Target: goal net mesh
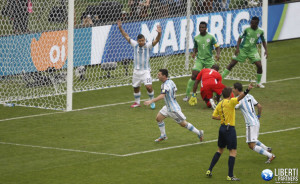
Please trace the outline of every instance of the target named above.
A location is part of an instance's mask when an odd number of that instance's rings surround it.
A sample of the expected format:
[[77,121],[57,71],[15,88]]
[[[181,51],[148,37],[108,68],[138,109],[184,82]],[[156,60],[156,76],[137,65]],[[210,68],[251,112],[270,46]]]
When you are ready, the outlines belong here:
[[[193,48],[193,37],[199,34],[198,26],[201,21],[208,22],[208,32],[214,35],[221,47],[221,59],[215,62],[220,65],[221,73],[229,63],[234,53],[238,37],[244,27],[249,25],[251,17],[255,16],[262,17],[261,1],[250,0],[246,1],[238,0],[207,0],[197,1],[191,0],[190,9],[187,10],[188,4],[186,0],[163,1],[159,0],[143,1],[128,0],[110,1],[88,0],[75,0],[74,13],[73,88],[73,92],[79,92],[121,86],[131,85],[133,68],[133,49],[121,34],[116,24],[117,20],[121,20],[123,29],[127,32],[132,39],[136,40],[139,33],[143,34],[148,42],[152,42],[156,37],[157,33],[156,28],[159,24],[162,28],[162,36],[160,41],[152,50],[150,56],[151,74],[155,81],[158,69],[163,68],[168,69],[171,77],[178,77],[189,76],[194,63],[191,53]],[[0,18],[0,99],[1,103],[13,103],[17,105],[24,106],[62,110],[66,109],[68,41],[68,0],[25,0],[15,1],[5,0],[0,6],[1,13]],[[256,79],[256,67],[248,62],[235,66],[227,79],[251,81]],[[186,17],[190,17],[189,22]]]

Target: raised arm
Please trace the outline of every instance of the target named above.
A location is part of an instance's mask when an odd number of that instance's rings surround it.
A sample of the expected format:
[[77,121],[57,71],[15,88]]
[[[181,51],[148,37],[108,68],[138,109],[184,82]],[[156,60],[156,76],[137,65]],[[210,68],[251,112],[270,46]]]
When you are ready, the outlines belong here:
[[162,32],[161,27],[160,25],[157,25],[157,30],[158,34],[156,38],[152,43],[153,47],[154,46],[160,41],[161,37],[161,30]]
[[118,19],[117,24],[119,29],[123,37],[130,43],[130,38],[128,34],[126,33],[122,27],[122,22],[119,20]]
[[239,101],[243,99],[249,92],[253,87],[253,85],[254,84],[250,83],[247,89],[240,95],[239,96],[237,99]]

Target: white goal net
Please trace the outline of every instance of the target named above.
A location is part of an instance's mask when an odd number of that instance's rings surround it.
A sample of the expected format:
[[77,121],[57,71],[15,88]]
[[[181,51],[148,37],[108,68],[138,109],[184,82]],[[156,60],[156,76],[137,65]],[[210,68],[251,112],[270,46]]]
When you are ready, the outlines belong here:
[[[152,50],[150,57],[152,76],[155,80],[158,69],[165,68],[169,70],[171,77],[189,76],[194,62],[190,54],[193,48],[193,37],[200,33],[198,28],[200,21],[208,22],[208,32],[214,35],[221,46],[221,60],[216,62],[220,67],[222,72],[230,61],[234,51],[238,37],[244,27],[249,25],[251,17],[255,16],[262,17],[262,4],[260,0],[204,0],[200,1],[190,0],[175,0],[171,1],[151,0],[127,0],[111,1],[89,0],[76,0],[74,7],[74,17],[73,82],[73,92],[79,92],[127,85],[131,85],[133,66],[133,49],[122,36],[116,24],[116,20],[122,20],[123,29],[128,33],[131,38],[136,40],[139,33],[143,34],[148,42],[152,42],[157,35],[156,28],[158,24],[162,26],[162,36],[160,41]],[[0,7],[1,12],[0,20],[0,103],[12,103],[22,106],[65,110],[67,102],[67,74],[68,52],[68,0],[49,0],[45,1],[39,0],[4,0]],[[227,79],[244,80],[255,80],[256,74],[256,68],[248,62],[235,66]]]

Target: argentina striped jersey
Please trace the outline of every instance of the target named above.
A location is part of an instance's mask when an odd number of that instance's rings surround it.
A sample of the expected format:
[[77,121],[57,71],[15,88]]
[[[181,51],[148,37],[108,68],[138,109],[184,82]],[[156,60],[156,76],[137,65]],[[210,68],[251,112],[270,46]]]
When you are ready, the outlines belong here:
[[133,60],[134,65],[134,69],[137,70],[150,70],[150,49],[154,48],[153,47],[152,42],[147,42],[143,47],[139,47],[138,42],[134,40],[130,39],[130,44],[133,48],[134,50],[134,62]]
[[259,125],[259,120],[256,114],[255,107],[258,103],[255,99],[251,94],[247,94],[239,103],[239,104],[235,107],[240,109],[243,115],[245,120],[246,126],[252,126]]
[[161,85],[161,94],[165,94],[164,100],[168,111],[170,112],[181,111],[181,109],[177,101],[176,100],[176,94],[177,88],[175,84],[172,80],[168,79]]

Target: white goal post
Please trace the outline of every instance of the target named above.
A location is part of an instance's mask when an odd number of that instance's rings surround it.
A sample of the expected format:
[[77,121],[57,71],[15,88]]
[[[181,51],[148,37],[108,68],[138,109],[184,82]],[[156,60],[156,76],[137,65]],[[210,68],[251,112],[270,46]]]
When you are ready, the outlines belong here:
[[[130,85],[133,68],[133,49],[122,36],[116,24],[117,19],[121,19],[123,28],[131,38],[136,40],[138,34],[143,34],[148,42],[153,41],[157,35],[156,27],[159,23],[162,27],[162,36],[160,41],[152,50],[150,55],[151,75],[155,81],[158,69],[165,68],[169,70],[171,78],[190,76],[194,61],[190,54],[193,48],[193,37],[199,34],[198,26],[201,21],[206,21],[208,25],[208,31],[215,36],[221,47],[221,61],[216,61],[222,72],[231,60],[238,37],[244,27],[249,25],[251,17],[256,16],[260,17],[260,25],[265,31],[265,37],[267,37],[267,22],[268,0],[205,0],[201,1],[189,0],[168,1],[148,0],[113,0],[109,1],[79,0],[50,0],[46,1],[34,0],[20,0],[21,4],[15,4],[8,0],[4,0],[4,4],[0,6],[1,13],[0,26],[0,88],[0,104],[12,103],[19,106],[33,107],[69,111],[73,110],[73,93],[115,87]],[[256,67],[248,62],[235,66],[226,79],[246,81],[256,81]],[[263,69],[262,83],[266,82],[266,60],[263,55],[263,48],[261,48]]]

